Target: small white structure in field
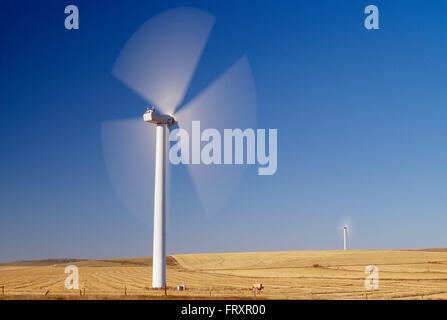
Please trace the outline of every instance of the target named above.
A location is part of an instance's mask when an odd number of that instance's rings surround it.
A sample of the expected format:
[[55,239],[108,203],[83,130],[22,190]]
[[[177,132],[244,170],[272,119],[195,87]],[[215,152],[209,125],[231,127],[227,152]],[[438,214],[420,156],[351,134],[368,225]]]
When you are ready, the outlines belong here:
[[178,291],[182,291],[186,290],[186,286],[184,285],[178,285],[177,288]]

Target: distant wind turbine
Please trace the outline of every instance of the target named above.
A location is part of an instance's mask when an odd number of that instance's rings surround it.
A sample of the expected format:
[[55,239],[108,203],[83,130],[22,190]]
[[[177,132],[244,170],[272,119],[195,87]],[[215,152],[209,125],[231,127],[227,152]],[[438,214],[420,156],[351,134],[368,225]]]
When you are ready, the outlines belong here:
[[346,226],[343,227],[344,239],[344,250],[347,250],[347,231],[348,227]]

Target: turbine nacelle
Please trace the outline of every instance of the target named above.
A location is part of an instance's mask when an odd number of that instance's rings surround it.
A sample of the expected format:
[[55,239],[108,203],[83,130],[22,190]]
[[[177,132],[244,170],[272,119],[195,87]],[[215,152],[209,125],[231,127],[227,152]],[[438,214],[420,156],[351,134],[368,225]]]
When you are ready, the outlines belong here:
[[151,108],[146,111],[143,115],[143,120],[146,122],[158,125],[163,124],[167,125],[169,127],[175,124],[175,119],[171,116],[169,115],[156,113],[154,108]]

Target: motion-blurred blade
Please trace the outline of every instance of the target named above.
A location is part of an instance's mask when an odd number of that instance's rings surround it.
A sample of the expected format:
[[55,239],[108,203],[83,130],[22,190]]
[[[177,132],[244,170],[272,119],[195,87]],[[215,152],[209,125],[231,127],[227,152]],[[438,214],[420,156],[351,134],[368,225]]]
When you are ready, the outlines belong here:
[[104,159],[110,180],[119,198],[128,210],[136,217],[147,225],[152,225],[153,215],[154,182],[155,154],[155,126],[146,124],[141,118],[107,122],[102,124],[102,142]]
[[[355,228],[353,223],[352,221],[352,217],[348,216],[347,217],[343,217],[340,221],[341,221],[338,226],[337,229],[343,231],[343,228],[346,226],[348,228],[347,233],[347,237],[348,239],[352,239],[353,233],[355,232]],[[340,234],[342,233],[340,232],[339,232]]]
[[[180,128],[187,130],[192,140],[191,133],[192,121],[199,120],[202,131],[208,128],[215,128],[221,133],[222,165],[189,164],[187,167],[201,201],[202,206],[207,214],[215,214],[223,209],[238,185],[248,165],[223,164],[223,139],[224,129],[231,129],[238,128],[242,129],[251,128],[256,132],[256,95],[254,82],[248,61],[244,56],[199,95],[181,109],[175,116]],[[208,142],[201,142],[202,147]]]
[[214,23],[215,17],[201,10],[190,8],[176,8],[164,12],[149,20],[141,27],[137,31],[126,44],[116,61],[112,72],[115,76],[148,101],[153,104],[165,114],[172,114],[177,106],[181,103]]

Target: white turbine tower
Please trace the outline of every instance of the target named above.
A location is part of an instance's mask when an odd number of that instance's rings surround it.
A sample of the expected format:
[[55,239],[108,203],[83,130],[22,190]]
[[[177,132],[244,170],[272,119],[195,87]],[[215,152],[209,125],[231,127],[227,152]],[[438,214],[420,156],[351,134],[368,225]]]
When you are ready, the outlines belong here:
[[343,227],[344,239],[344,250],[347,250],[347,231],[348,227],[346,226]]
[[168,115],[155,114],[154,109],[149,109],[144,113],[143,118],[145,122],[151,123],[156,125],[155,169],[154,198],[154,220],[153,243],[153,278],[152,283],[154,288],[166,287],[166,198],[165,194],[166,188],[166,174],[165,170],[166,160],[166,127],[174,124],[174,118]]
[[[192,121],[200,121],[201,128],[213,128],[222,131],[227,128],[255,128],[256,120],[256,97],[254,83],[247,58],[243,57],[233,64],[200,93],[186,103],[183,100],[199,61],[215,20],[213,16],[201,10],[188,8],[178,8],[165,11],[148,20],[127,42],[116,61],[112,74],[145,100],[145,104],[155,105],[158,110],[150,109],[143,115],[144,122],[139,119],[129,119],[106,122],[102,126],[102,142],[104,158],[109,176],[115,191],[128,210],[140,220],[150,225],[148,213],[153,198],[153,274],[152,287],[159,288],[166,286],[166,227],[169,214],[166,190],[170,167],[167,162],[167,136],[173,124],[191,133]],[[185,165],[193,182],[202,207],[207,214],[218,212],[230,198],[247,166],[190,164]]]

